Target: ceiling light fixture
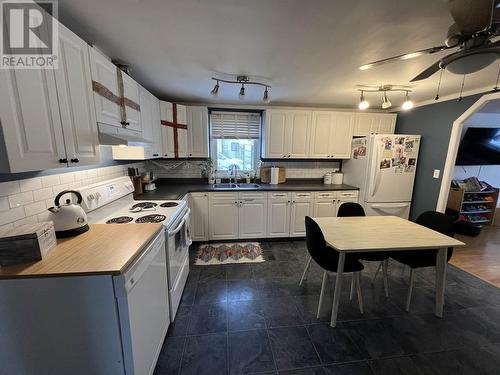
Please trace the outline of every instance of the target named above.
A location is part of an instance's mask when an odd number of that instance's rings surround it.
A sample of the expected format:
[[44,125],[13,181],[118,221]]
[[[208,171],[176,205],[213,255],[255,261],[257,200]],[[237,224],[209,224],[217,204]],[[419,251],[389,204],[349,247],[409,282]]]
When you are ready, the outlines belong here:
[[404,102],[402,105],[402,110],[408,110],[413,108],[414,104],[409,98],[409,93],[413,91],[407,86],[395,86],[391,85],[373,86],[362,86],[358,86],[358,91],[361,91],[360,100],[358,107],[360,110],[364,110],[370,107],[370,103],[366,100],[365,95],[368,93],[382,93],[382,109],[388,109],[392,107],[392,102],[389,100],[388,95],[389,92],[404,92]]
[[261,86],[265,88],[262,99],[265,103],[269,103],[270,101],[269,89],[272,87],[266,83],[259,82],[255,81],[251,81],[249,76],[244,75],[240,75],[234,80],[229,80],[218,78],[212,77],[212,80],[216,81],[216,84],[210,94],[213,96],[217,96],[219,89],[219,83],[222,82],[232,84],[236,84],[241,85],[239,92],[239,98],[244,100],[245,96],[245,85],[254,85]]
[[384,90],[382,105],[382,109],[387,109],[391,107],[392,107],[392,103],[390,101],[387,96],[387,91]]
[[366,110],[370,106],[369,102],[365,99],[364,95],[364,91],[362,89],[361,91],[360,102],[358,106],[359,109],[362,110]]
[[212,96],[216,97],[218,95],[219,87],[219,82],[220,81],[216,80],[216,84],[210,93]]
[[405,100],[402,105],[402,109],[406,111],[412,109],[414,107],[414,103],[410,100],[408,90],[405,94]]

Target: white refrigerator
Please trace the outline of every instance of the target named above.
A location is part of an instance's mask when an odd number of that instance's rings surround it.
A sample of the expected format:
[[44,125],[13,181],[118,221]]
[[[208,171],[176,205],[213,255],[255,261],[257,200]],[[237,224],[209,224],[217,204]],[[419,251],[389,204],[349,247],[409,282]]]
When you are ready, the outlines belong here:
[[420,143],[420,135],[388,134],[378,134],[353,139],[351,159],[344,161],[342,167],[345,183],[360,188],[359,199],[364,208],[367,215],[392,215],[408,219],[409,215]]

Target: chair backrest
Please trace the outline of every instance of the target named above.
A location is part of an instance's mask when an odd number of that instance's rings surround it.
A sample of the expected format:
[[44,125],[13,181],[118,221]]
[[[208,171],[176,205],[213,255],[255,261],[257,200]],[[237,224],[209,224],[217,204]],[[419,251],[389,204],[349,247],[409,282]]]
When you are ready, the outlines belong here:
[[321,267],[326,268],[334,260],[338,260],[338,252],[327,249],[326,241],[319,225],[310,217],[306,216],[305,218],[306,238],[306,243],[309,253],[316,263]]
[[339,207],[337,215],[339,217],[345,217],[362,216],[366,216],[363,208],[359,203],[351,202],[345,202]]
[[[419,215],[415,222],[430,229],[434,230],[450,237],[454,237],[454,218],[449,215],[435,211],[427,211]],[[453,252],[453,248],[448,248],[448,261],[451,257]]]

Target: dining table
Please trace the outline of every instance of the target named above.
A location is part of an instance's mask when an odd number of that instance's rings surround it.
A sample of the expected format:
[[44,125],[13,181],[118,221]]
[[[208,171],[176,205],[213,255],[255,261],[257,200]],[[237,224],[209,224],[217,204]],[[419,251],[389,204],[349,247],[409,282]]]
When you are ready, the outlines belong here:
[[433,249],[437,249],[436,258],[435,309],[435,316],[442,318],[443,314],[448,248],[466,246],[463,242],[408,220],[394,216],[364,216],[362,217],[321,217],[313,219],[319,226],[324,236],[327,245],[339,253],[330,325],[336,328],[345,259],[347,253],[385,251],[383,252],[400,251],[419,251]]

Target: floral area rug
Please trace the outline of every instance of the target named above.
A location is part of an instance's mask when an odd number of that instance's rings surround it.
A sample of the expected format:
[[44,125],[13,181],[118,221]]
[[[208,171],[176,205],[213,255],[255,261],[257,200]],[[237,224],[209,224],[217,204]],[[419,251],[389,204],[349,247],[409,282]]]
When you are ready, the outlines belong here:
[[262,248],[259,243],[251,242],[244,243],[228,243],[208,244],[200,245],[196,255],[196,265],[211,265],[237,263],[257,263],[266,261],[264,260]]

